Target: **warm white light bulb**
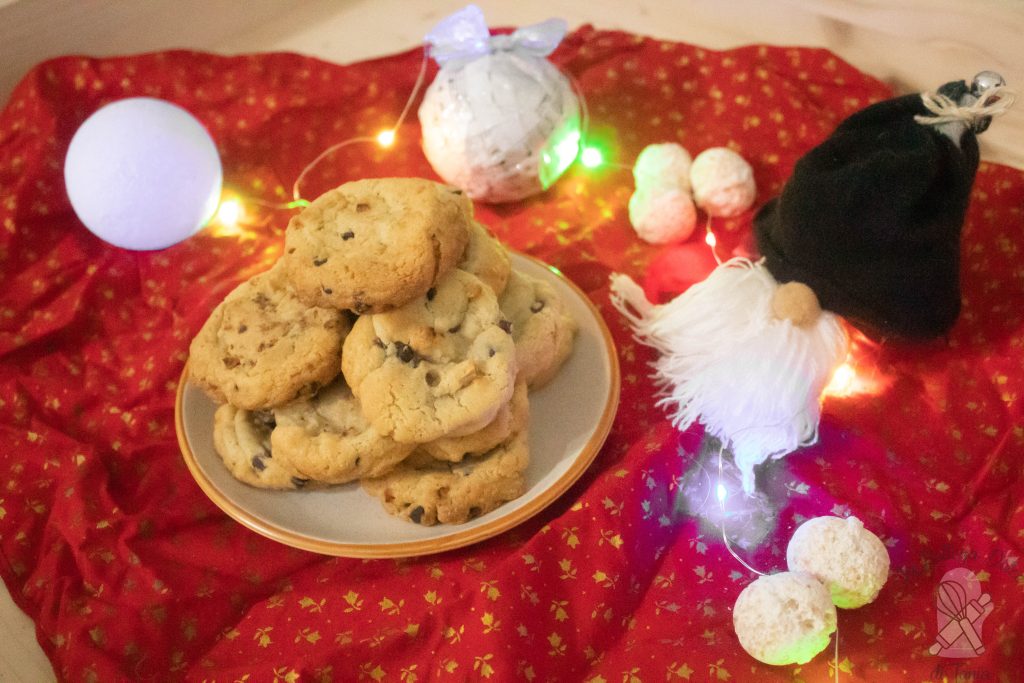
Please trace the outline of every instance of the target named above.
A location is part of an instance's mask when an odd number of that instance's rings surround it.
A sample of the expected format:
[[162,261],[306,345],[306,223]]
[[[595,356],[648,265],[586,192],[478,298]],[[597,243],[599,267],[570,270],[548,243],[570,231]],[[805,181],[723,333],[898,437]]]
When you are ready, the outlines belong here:
[[847,362],[839,366],[834,373],[829,383],[826,387],[823,393],[826,395],[839,396],[847,396],[855,392],[857,380],[857,374],[851,363]]
[[379,145],[383,147],[390,147],[394,142],[395,138],[395,134],[394,130],[389,129],[380,132],[376,138]]
[[240,221],[243,214],[243,210],[241,204],[237,200],[229,199],[223,201],[218,209],[216,218],[219,223],[227,227],[236,227]]

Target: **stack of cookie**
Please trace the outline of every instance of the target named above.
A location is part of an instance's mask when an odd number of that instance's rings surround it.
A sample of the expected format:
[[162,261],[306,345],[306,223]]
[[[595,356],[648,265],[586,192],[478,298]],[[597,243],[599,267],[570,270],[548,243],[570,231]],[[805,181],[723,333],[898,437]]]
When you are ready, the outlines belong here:
[[270,270],[240,285],[215,309],[190,346],[190,378],[219,403],[214,426],[215,448],[234,477],[248,485],[273,489],[296,489],[361,481],[364,490],[380,499],[388,512],[419,524],[463,523],[523,494],[528,457],[529,392],[551,380],[571,352],[577,326],[550,284],[511,269],[508,253],[473,217],[472,204],[459,190],[418,178],[358,180],[328,192],[291,220],[286,232],[284,254]]

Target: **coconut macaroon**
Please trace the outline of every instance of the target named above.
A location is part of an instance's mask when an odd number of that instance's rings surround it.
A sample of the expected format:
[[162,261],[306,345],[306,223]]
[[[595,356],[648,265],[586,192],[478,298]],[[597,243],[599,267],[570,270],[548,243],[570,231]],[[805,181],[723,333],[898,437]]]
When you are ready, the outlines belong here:
[[686,192],[690,191],[690,172],[693,161],[688,151],[677,143],[668,142],[648,145],[640,153],[634,163],[633,170],[634,183],[637,190],[676,189]]
[[832,602],[838,607],[847,609],[860,607],[873,601],[887,580],[890,563],[888,552],[881,540],[873,533],[865,528],[860,520],[855,517],[842,518],[831,516],[822,516],[805,521],[793,534],[787,549],[787,562],[789,570],[807,572],[815,577],[830,590]]
[[693,233],[697,220],[697,210],[688,190],[677,188],[638,189],[630,197],[628,208],[630,222],[639,237],[648,243],[661,244],[684,241]]
[[737,598],[733,611],[734,628],[740,643],[746,652],[761,662],[772,665],[804,664],[826,648],[837,625],[837,614],[827,589],[815,577],[803,572],[783,572],[777,574],[761,576],[745,588]]
[[722,147],[715,147],[701,152],[693,161],[690,167],[690,180],[695,202],[711,216],[722,217],[736,216],[751,207],[756,197],[756,186],[752,167],[741,156],[730,149]]

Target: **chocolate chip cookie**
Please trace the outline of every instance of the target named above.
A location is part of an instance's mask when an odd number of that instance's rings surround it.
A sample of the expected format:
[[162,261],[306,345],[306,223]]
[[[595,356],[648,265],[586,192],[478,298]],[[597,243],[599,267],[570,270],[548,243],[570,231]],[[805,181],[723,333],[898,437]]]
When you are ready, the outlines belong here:
[[457,462],[468,456],[484,454],[505,441],[514,433],[522,431],[528,426],[529,416],[529,405],[527,389],[524,382],[517,381],[510,402],[501,408],[495,418],[480,430],[464,436],[447,436],[422,445],[421,449],[437,460]]
[[269,411],[248,411],[224,403],[215,411],[213,437],[216,451],[233,477],[242,482],[255,487],[270,489],[299,489],[315,483],[297,471],[280,462],[272,454],[271,434],[274,429],[273,414]]
[[480,223],[476,221],[471,221],[468,245],[460,262],[458,268],[476,275],[498,295],[502,293],[510,276],[511,268],[510,260],[507,252],[498,240]]
[[438,523],[455,524],[463,523],[497,508],[502,504],[521,496],[525,489],[525,471],[529,461],[527,434],[524,430],[482,456],[470,456],[458,463],[435,460],[423,451],[419,450],[385,476],[361,481],[365,491],[378,498],[389,513],[421,525],[433,525]]
[[359,404],[344,381],[339,378],[336,382],[318,392],[315,397],[295,401],[274,411],[276,426],[270,437],[271,447],[276,461],[306,477],[329,484],[341,484],[363,477],[372,477],[384,474],[413,451],[414,444],[400,444],[387,437],[381,436],[362,414]]
[[563,303],[551,284],[514,270],[506,287],[499,300],[502,313],[512,323],[512,333],[516,346],[516,354],[520,377],[533,389],[543,386],[555,375],[572,351],[578,324],[566,311]]
[[189,367],[190,379],[200,386],[217,401],[249,410],[259,410],[284,404],[303,392],[311,392],[334,379],[339,370],[337,359],[351,324],[347,314],[332,308],[310,307],[300,301],[288,287],[279,268],[275,267],[239,285],[215,308],[191,344]]
[[456,266],[466,249],[473,206],[461,190],[417,178],[383,178],[350,182],[324,194],[291,220],[287,228],[281,263],[297,295],[308,305],[348,309],[360,314],[389,310],[423,294]]
[[449,435],[457,436],[472,433],[490,423],[512,395],[516,370],[516,352],[509,322],[501,317],[495,294],[475,276],[457,269],[420,297],[393,311],[360,317],[345,344],[342,356],[342,372],[361,404],[364,413],[380,433],[403,443],[424,443]]

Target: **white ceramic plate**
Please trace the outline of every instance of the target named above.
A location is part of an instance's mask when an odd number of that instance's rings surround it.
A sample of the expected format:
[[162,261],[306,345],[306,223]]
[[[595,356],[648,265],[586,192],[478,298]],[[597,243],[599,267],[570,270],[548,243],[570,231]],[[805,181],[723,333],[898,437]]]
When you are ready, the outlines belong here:
[[579,322],[579,330],[572,355],[552,381],[540,390],[530,392],[530,437],[531,459],[526,475],[527,485],[525,495],[463,525],[419,526],[387,514],[378,500],[363,492],[358,483],[308,491],[269,491],[246,486],[231,476],[214,450],[212,432],[216,404],[188,379],[187,363],[180,380],[176,403],[176,428],[184,460],[201,488],[227,514],[258,533],[288,545],[324,554],[368,558],[416,556],[458,548],[495,536],[538,513],[567,490],[590,465],[608,435],[618,403],[620,373],[613,340],[599,313],[582,291],[555,270],[530,257],[512,253],[513,268],[550,282],[562,297],[571,315]]

